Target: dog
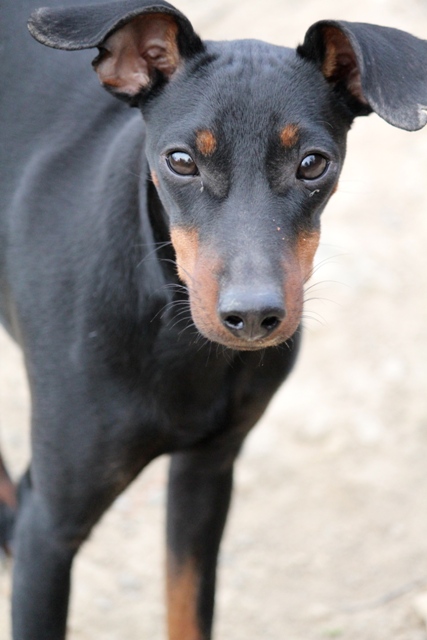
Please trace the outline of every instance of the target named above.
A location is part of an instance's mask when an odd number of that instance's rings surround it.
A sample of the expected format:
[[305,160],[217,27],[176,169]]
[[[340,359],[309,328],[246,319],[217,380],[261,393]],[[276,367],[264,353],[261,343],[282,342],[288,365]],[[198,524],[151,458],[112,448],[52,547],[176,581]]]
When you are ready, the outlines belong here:
[[[31,40],[24,27],[35,1],[23,0],[15,7],[11,1],[4,12],[1,59],[4,90],[0,97],[3,128],[1,149],[0,310],[2,323],[23,350],[32,399],[32,460],[16,490],[0,458],[1,541],[14,555],[12,612],[13,640],[59,640],[65,638],[71,566],[78,549],[102,514],[152,459],[167,452],[171,456],[167,508],[167,579],[169,640],[207,640],[212,637],[217,556],[231,496],[234,464],[244,439],[292,368],[300,345],[304,286],[311,274],[314,255],[319,242],[321,213],[336,188],[346,152],[346,136],[355,117],[375,113],[394,126],[409,130],[421,129],[427,122],[427,43],[402,31],[366,24],[324,20],[310,27],[301,46],[293,50],[256,41],[202,42],[183,13],[162,0],[120,0],[106,4],[36,10],[29,20],[30,34],[42,44],[62,51],[50,51]],[[87,52],[68,54],[70,50],[98,49],[93,65],[102,87],[88,70]]]

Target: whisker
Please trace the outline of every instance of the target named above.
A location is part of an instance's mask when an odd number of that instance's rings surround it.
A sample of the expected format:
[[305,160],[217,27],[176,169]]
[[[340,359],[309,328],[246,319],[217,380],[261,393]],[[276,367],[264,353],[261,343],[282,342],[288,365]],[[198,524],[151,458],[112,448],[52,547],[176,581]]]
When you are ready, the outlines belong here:
[[194,281],[194,277],[185,269],[175,260],[170,259],[166,258],[163,258],[162,261],[165,262],[172,264],[176,267],[178,268],[186,274],[190,279]]
[[167,241],[151,242],[146,242],[136,243],[132,246],[137,247],[152,247],[150,246],[162,247],[172,245],[171,239]]
[[174,315],[174,319],[178,320],[179,321],[185,319],[192,319],[189,307],[183,309],[176,314]]
[[166,283],[161,287],[164,289],[169,289],[179,291],[188,292],[188,290],[186,286],[179,283]]
[[[170,245],[171,243],[169,240],[168,242],[158,243],[160,244],[156,247],[141,259],[136,268],[139,269],[144,262],[154,254],[158,252],[163,248],[166,246]],[[143,243],[142,245],[138,245],[140,246],[144,246]],[[147,246],[149,245],[144,245]]]
[[163,318],[164,314],[165,315],[168,310],[174,307],[180,307],[182,306],[188,309],[190,308],[190,304],[188,300],[173,300],[168,302],[159,309],[155,315],[151,318],[150,322],[153,322],[161,313]]
[[[188,320],[190,320],[190,322],[185,325],[181,331],[179,331],[178,335],[179,339],[185,332],[186,331],[190,329],[195,329],[197,330],[194,324],[194,322],[192,322],[191,315],[189,315]],[[173,327],[180,322],[179,320],[177,324],[176,322],[173,326]]]
[[[316,314],[320,317],[315,317],[312,313],[308,313],[308,314],[304,313],[301,317],[302,321],[307,321],[305,320],[316,322],[322,326],[327,326],[327,322],[320,314]],[[307,327],[307,325],[304,325],[305,330]]]
[[[190,313],[186,319],[190,321],[190,322],[186,324],[183,328],[178,334],[180,338],[183,332],[195,324],[192,321],[192,319]],[[174,318],[174,322],[172,324],[168,324],[170,330],[172,330],[180,324],[180,323],[186,318],[183,317],[179,318]]]

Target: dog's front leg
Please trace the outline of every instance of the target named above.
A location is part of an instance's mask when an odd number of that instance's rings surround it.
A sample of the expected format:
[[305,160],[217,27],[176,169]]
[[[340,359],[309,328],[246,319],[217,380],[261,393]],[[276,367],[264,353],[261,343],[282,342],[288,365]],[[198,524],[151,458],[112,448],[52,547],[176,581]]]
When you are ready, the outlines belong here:
[[65,634],[70,586],[70,574],[73,558],[79,546],[61,539],[57,536],[48,513],[39,497],[32,488],[27,473],[20,485],[20,505],[13,545],[14,565],[14,586],[12,604],[13,638],[19,640],[64,640]]
[[217,556],[229,506],[232,487],[233,465],[240,443],[232,442],[227,438],[223,438],[192,451],[176,454],[172,457],[169,481],[167,535],[168,550],[167,567],[168,627],[169,640],[210,640],[213,614]]
[[[30,469],[19,485],[17,515],[12,547],[14,562],[12,616],[13,640],[64,640],[70,588],[70,574],[74,556],[104,512],[156,453],[146,454],[151,443],[137,417],[126,423],[118,419],[106,396],[102,395],[103,402],[98,404],[93,401],[84,408],[70,401],[69,396],[62,400],[62,412],[57,400],[55,406],[47,384],[48,408],[54,406],[53,416],[43,414],[44,420],[35,419],[33,425],[33,457]],[[62,422],[54,419],[59,414],[66,415],[65,405],[71,406],[69,413]],[[117,391],[112,396],[116,402],[121,395]],[[97,415],[98,420],[93,420],[93,414]],[[55,429],[57,422],[62,428]]]

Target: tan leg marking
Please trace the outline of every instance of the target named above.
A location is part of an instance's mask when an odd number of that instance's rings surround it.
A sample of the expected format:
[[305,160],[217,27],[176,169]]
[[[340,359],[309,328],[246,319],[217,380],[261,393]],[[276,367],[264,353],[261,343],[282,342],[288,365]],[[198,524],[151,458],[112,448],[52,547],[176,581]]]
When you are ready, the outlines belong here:
[[190,559],[183,566],[178,566],[170,551],[167,560],[167,591],[168,613],[168,636],[169,640],[202,640],[201,632],[198,624],[197,613],[197,602],[198,586],[199,580],[194,562]]

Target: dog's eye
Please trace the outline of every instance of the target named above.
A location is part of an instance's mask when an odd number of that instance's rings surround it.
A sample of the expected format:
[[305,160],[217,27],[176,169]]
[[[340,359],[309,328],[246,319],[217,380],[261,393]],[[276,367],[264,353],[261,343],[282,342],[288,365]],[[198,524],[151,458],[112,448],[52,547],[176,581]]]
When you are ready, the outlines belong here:
[[188,176],[193,176],[198,174],[197,166],[192,157],[188,153],[181,151],[176,151],[169,154],[166,159],[169,168],[173,172],[179,175]]
[[320,154],[314,153],[309,155],[308,155],[303,159],[298,168],[297,175],[297,179],[310,180],[314,180],[320,178],[325,172],[329,164],[328,160]]

